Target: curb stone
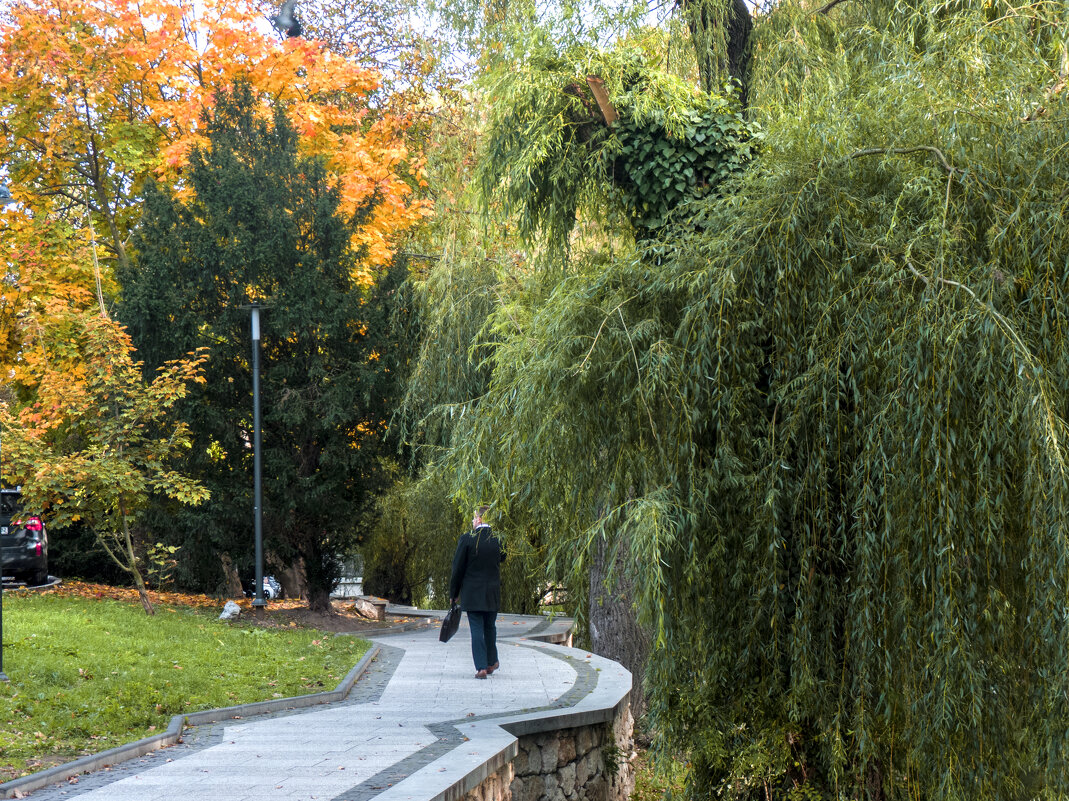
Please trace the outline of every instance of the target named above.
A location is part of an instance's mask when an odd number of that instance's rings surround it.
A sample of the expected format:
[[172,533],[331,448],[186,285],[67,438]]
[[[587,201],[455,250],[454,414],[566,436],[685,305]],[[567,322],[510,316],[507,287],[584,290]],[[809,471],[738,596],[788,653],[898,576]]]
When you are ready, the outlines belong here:
[[366,653],[341,681],[334,690],[311,694],[251,703],[173,716],[166,731],[86,757],[0,784],[0,798],[15,798],[46,786],[64,781],[75,776],[134,759],[156,750],[175,744],[186,727],[277,712],[283,710],[336,702],[345,698],[355,683],[379,653],[379,646],[373,643]]

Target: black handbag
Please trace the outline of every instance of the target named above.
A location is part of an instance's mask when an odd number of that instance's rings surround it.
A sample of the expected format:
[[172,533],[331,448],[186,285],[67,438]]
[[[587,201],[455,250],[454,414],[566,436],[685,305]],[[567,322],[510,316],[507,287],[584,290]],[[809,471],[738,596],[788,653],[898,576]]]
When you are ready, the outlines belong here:
[[461,610],[458,604],[453,604],[443,621],[439,636],[440,642],[448,642],[458,630],[461,622]]

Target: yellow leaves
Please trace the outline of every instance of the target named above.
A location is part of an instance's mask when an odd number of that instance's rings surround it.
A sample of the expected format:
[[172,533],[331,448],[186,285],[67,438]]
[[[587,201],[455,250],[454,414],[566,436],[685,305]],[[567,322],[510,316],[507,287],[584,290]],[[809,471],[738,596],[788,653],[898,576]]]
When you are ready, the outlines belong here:
[[376,192],[382,197],[382,209],[369,219],[367,240],[353,243],[367,248],[374,266],[388,261],[397,236],[419,220],[425,209],[411,202],[408,183],[421,181],[421,171],[408,163],[400,122],[382,120],[368,127],[368,96],[379,87],[379,75],[326,49],[321,43],[297,37],[281,42],[265,31],[261,9],[249,0],[229,0],[194,6],[177,0],[118,0],[104,5],[83,0],[28,0],[11,9],[11,22],[0,41],[0,105],[5,132],[0,138],[0,159],[11,166],[13,183],[25,188],[26,204],[43,217],[54,201],[52,193],[35,195],[34,187],[84,186],[80,170],[85,161],[105,156],[104,173],[129,175],[130,180],[102,189],[121,194],[105,198],[113,217],[98,229],[113,231],[113,243],[123,241],[137,216],[136,195],[148,175],[181,189],[180,175],[193,148],[205,145],[201,130],[204,111],[213,107],[215,92],[245,79],[262,100],[265,116],[277,105],[288,105],[305,153],[324,156],[342,185],[346,212],[352,212]]
[[33,322],[42,314],[63,316],[67,312],[91,307],[94,302],[91,261],[86,253],[84,240],[61,225],[16,214],[0,214],[0,263],[12,265],[16,273],[14,278],[0,282],[0,370],[6,375],[19,375],[26,365],[17,355],[36,335],[38,328]]
[[[100,523],[120,507],[136,511],[151,487],[183,502],[196,503],[208,496],[203,487],[165,467],[166,458],[189,445],[188,432],[181,424],[169,423],[166,416],[173,403],[185,393],[185,382],[199,377],[206,354],[202,351],[166,365],[149,384],[143,380],[139,364],[132,361],[130,339],[121,326],[95,312],[68,309],[36,319],[33,333],[25,337],[19,366],[21,384],[37,398],[20,409],[0,408],[0,422],[7,432],[4,443],[8,474],[20,477],[42,497],[53,502],[53,519],[69,522],[86,515]],[[166,439],[148,437],[146,430],[157,426],[171,429]]]

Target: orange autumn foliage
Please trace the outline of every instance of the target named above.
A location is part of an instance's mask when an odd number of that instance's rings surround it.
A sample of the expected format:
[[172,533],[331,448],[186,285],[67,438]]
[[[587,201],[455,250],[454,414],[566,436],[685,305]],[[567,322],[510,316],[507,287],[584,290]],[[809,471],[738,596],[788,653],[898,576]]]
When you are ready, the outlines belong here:
[[[49,320],[62,327],[70,316],[89,311],[98,305],[96,283],[88,236],[60,222],[9,213],[0,217],[0,265],[9,265],[17,271],[0,281],[0,368],[5,382],[21,383],[27,379],[27,357],[23,350],[27,329]],[[109,291],[114,287],[102,282],[101,291]],[[76,371],[78,365],[72,365],[71,370]]]
[[[134,603],[139,601],[137,590],[133,588],[119,587],[97,583],[77,580],[64,580],[60,585],[44,592],[62,597],[75,597],[96,600],[111,600]],[[185,593],[151,590],[150,595],[154,603],[197,608],[211,608],[220,606],[220,600],[204,594]],[[243,605],[248,606],[248,601],[243,599]]]
[[301,136],[303,152],[323,157],[342,194],[341,213],[351,214],[374,197],[375,208],[355,236],[354,245],[366,249],[371,268],[389,261],[397,239],[427,211],[409,188],[421,180],[417,163],[404,144],[400,121],[372,112],[369,101],[378,84],[377,74],[302,38],[279,41],[255,6],[247,0],[210,0],[202,5],[174,0],[15,0],[0,31],[0,162],[8,167],[16,196],[37,215],[62,214],[73,222],[90,206],[101,246],[112,261],[127,262],[126,241],[137,218],[140,190],[150,176],[182,193],[182,171],[191,149],[202,142],[202,114],[211,107],[215,91],[247,80],[267,111],[274,104],[284,104]]

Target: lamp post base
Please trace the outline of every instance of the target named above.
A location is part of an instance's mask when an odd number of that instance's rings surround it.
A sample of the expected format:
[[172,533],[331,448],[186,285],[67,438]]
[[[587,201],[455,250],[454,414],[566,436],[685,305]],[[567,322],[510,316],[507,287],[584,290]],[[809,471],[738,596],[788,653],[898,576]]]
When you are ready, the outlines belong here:
[[266,601],[262,599],[254,599],[251,603],[251,607],[255,608],[259,608],[266,607],[267,605]]
[[9,682],[10,680],[6,673],[2,671],[0,671],[0,682]]

